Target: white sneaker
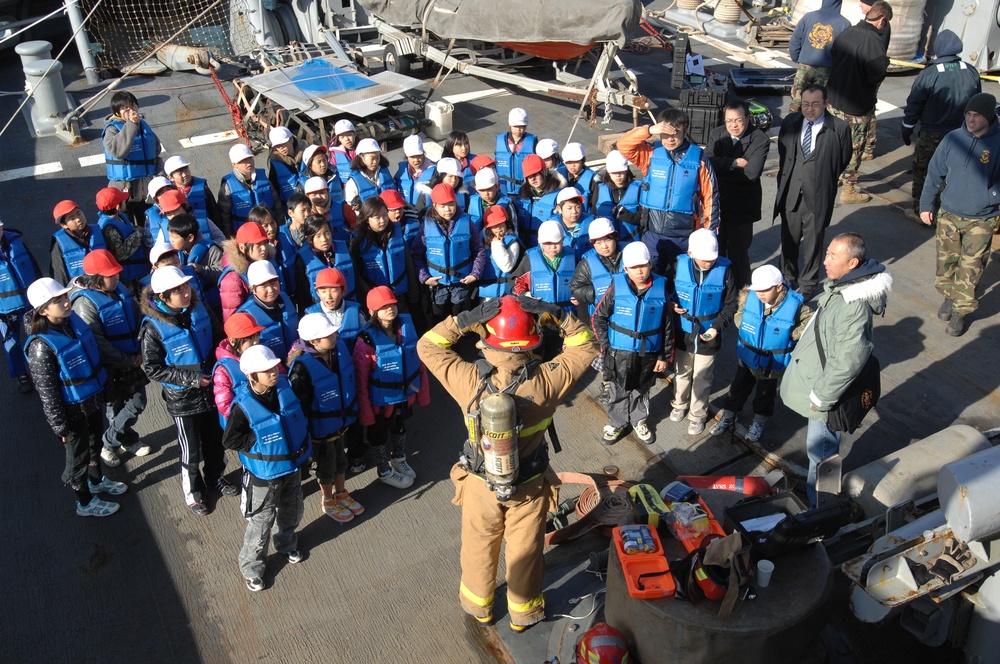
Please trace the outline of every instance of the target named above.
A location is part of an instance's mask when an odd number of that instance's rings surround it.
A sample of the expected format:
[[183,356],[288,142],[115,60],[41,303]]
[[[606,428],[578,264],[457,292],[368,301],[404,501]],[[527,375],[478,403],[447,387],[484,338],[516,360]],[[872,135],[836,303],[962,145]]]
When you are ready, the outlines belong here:
[[102,500],[94,496],[86,506],[82,506],[78,501],[76,504],[76,515],[83,517],[91,516],[100,517],[105,517],[115,513],[120,507],[118,503],[111,502]]
[[757,443],[760,439],[764,429],[764,423],[754,420],[748,429],[745,437],[747,441]]
[[688,425],[687,434],[692,436],[696,435],[700,435],[705,429],[705,420],[691,420]]
[[379,474],[379,480],[391,486],[402,489],[409,488],[413,483],[414,479],[392,468],[390,468],[389,472],[384,475]]
[[151,453],[152,449],[149,445],[144,443],[141,440],[129,445],[122,445],[119,449],[119,451],[131,454],[134,456],[139,457],[147,456]]
[[648,445],[653,442],[655,437],[653,432],[648,427],[645,420],[642,420],[634,425],[633,430],[636,436],[644,443]]
[[711,436],[716,437],[721,435],[733,425],[735,421],[735,413],[731,415],[727,415],[723,413],[722,417],[715,422],[709,432]]
[[121,461],[119,457],[114,450],[103,446],[100,454],[101,458],[108,467],[117,467],[120,465]]
[[687,413],[687,408],[673,408],[671,412],[669,417],[670,421],[677,422],[681,422],[685,417]]
[[397,472],[408,477],[412,480],[415,480],[416,474],[412,467],[407,462],[405,457],[400,457],[396,458],[394,457],[389,460],[391,468]]

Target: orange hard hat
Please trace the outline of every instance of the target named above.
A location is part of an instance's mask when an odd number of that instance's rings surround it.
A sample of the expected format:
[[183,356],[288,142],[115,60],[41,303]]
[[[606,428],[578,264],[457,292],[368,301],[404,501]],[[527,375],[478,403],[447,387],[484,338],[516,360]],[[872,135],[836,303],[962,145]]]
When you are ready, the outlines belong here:
[[387,286],[378,286],[369,291],[366,301],[368,309],[372,311],[376,311],[382,308],[390,305],[397,304],[398,300],[394,292]]
[[86,274],[91,275],[99,275],[105,277],[110,277],[123,271],[123,269],[111,252],[106,249],[95,249],[86,254],[83,261],[83,269]]
[[577,646],[577,664],[628,664],[632,661],[629,652],[629,645],[623,633],[604,622],[596,624],[584,634]]
[[541,339],[534,316],[524,311],[516,298],[508,295],[501,298],[500,312],[485,324],[487,333],[482,342],[491,349],[513,352],[528,351],[540,346]]

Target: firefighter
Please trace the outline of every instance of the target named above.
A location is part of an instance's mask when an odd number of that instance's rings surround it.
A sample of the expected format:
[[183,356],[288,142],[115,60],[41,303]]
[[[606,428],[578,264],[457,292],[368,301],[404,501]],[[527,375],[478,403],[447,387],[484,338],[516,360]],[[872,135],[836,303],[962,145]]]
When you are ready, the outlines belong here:
[[[417,347],[421,359],[468,415],[485,407],[486,399],[505,400],[498,392],[513,396],[508,422],[515,416],[520,427],[512,453],[499,461],[519,470],[504,478],[486,474],[484,454],[494,454],[501,445],[482,447],[479,434],[465,444],[463,456],[450,473],[456,488],[454,503],[462,507],[461,582],[459,596],[462,608],[482,624],[490,623],[501,540],[506,539],[507,604],[512,630],[520,632],[546,617],[542,585],[544,571],[543,544],[547,513],[558,505],[558,479],[548,464],[548,446],[542,435],[551,428],[554,410],[598,354],[597,343],[587,326],[558,306],[528,297],[507,296],[488,300],[473,310],[445,319],[422,337]],[[542,368],[535,351],[541,344],[539,325],[555,324],[564,340],[564,350]],[[454,347],[465,333],[474,331],[483,336],[480,344],[485,360],[474,363],[462,359]],[[471,424],[477,431],[498,419],[474,418]],[[491,459],[490,469],[496,469],[495,459]]]

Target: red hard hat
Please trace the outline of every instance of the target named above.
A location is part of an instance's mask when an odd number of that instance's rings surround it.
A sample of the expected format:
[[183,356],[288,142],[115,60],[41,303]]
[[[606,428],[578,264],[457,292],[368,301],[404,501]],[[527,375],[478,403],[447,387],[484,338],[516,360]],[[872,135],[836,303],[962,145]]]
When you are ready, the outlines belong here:
[[262,225],[256,222],[246,222],[240,226],[236,233],[236,241],[240,244],[258,244],[262,242],[268,241],[268,237]]
[[484,219],[484,228],[490,228],[505,224],[509,219],[506,211],[503,206],[498,205],[494,205],[487,210]]
[[522,172],[525,177],[527,177],[538,174],[545,170],[545,164],[541,157],[535,154],[530,154],[523,159],[522,166]]
[[442,182],[438,184],[432,189],[431,198],[434,204],[456,203],[457,201],[453,187]]
[[485,345],[496,350],[515,352],[532,350],[541,344],[541,340],[534,316],[523,311],[520,304],[514,296],[504,296],[501,301],[500,312],[493,318],[485,324],[487,334],[482,341]]
[[98,209],[102,211],[108,211],[116,209],[123,202],[129,199],[129,194],[123,190],[107,187],[98,191],[96,195],[96,204]]
[[315,281],[315,288],[336,287],[346,288],[346,280],[342,272],[335,268],[323,268],[317,275]]
[[58,223],[62,217],[79,208],[79,205],[70,200],[63,200],[56,205],[53,211],[53,216],[56,223]]
[[479,154],[470,163],[470,168],[472,172],[474,176],[481,168],[494,166],[496,162],[494,158],[486,154]]
[[618,630],[603,622],[594,625],[591,629],[587,631],[577,645],[577,664],[628,664],[632,661],[629,652],[628,642],[623,634]]
[[244,339],[264,330],[265,328],[257,323],[253,316],[246,312],[236,312],[227,319],[224,325],[224,330],[228,338],[235,339]]
[[394,292],[387,286],[378,286],[369,291],[366,302],[368,309],[372,311],[376,311],[389,305],[397,304],[398,300]]
[[105,277],[110,277],[120,273],[123,269],[111,252],[106,249],[95,249],[86,254],[83,261],[83,268],[85,273],[89,275],[99,275]]
[[161,195],[158,200],[161,212],[166,213],[179,209],[187,202],[185,194],[177,189],[170,189]]
[[397,209],[405,207],[405,201],[400,193],[394,189],[385,189],[379,194],[389,210]]

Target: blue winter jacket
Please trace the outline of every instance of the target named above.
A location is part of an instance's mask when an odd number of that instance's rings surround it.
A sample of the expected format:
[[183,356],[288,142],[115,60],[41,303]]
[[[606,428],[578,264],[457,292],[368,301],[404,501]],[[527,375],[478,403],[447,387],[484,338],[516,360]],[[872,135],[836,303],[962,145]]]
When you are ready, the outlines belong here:
[[832,63],[831,47],[834,39],[851,25],[849,21],[841,15],[842,0],[823,0],[821,8],[806,14],[798,21],[789,42],[789,53],[794,63],[822,67],[830,67]]
[[937,148],[929,164],[926,182],[920,200],[920,211],[936,212],[939,207],[958,216],[970,218],[988,218],[997,216],[1000,211],[1000,123],[995,119],[983,136],[977,138],[963,126],[947,134]]

